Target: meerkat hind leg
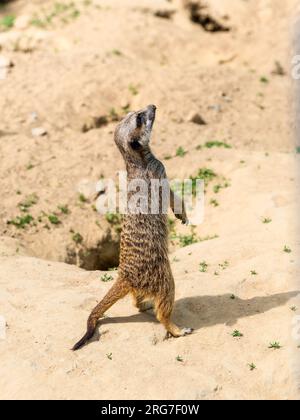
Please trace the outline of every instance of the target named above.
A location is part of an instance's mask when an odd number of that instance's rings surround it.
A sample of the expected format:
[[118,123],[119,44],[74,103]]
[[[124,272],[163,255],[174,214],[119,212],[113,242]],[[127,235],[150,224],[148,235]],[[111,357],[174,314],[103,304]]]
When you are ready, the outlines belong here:
[[169,302],[165,299],[161,299],[156,302],[156,316],[159,322],[163,324],[167,331],[167,337],[170,333],[171,336],[176,337],[181,337],[192,333],[194,329],[190,328],[181,328],[172,322],[170,318],[172,313],[173,307],[173,302]]
[[92,338],[94,334],[98,320],[102,317],[107,310],[119,300],[125,297],[129,293],[130,289],[129,285],[125,282],[122,279],[118,278],[111,288],[100,302],[92,311],[88,319],[87,325],[87,329],[86,333],[79,342],[74,345],[73,350],[74,352],[86,344],[88,340]]

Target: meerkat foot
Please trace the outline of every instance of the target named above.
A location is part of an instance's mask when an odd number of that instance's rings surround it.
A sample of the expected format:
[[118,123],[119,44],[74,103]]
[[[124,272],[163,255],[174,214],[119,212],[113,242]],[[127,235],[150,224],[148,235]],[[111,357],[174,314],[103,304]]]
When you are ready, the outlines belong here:
[[167,331],[166,338],[166,339],[173,338],[171,337],[175,338],[184,337],[184,336],[192,334],[194,330],[192,329],[194,328],[181,328],[183,329],[177,328],[179,329],[174,329],[171,331]]

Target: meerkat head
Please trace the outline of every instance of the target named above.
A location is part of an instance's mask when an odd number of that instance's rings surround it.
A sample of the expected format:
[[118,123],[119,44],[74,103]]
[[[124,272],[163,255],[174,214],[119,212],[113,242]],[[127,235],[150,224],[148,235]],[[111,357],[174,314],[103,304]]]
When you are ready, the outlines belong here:
[[150,141],[152,129],[154,123],[156,111],[156,105],[150,105],[145,108],[136,112],[130,112],[118,125],[115,131],[115,142],[123,155],[130,156],[138,156],[140,152],[147,149]]

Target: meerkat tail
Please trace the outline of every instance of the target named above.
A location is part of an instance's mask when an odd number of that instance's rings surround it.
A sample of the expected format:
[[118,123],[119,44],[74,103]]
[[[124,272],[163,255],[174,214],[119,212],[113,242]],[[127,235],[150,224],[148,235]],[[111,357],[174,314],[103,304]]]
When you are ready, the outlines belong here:
[[82,347],[93,337],[97,324],[98,320],[102,317],[107,310],[120,299],[126,296],[130,290],[130,288],[127,283],[119,279],[116,282],[108,292],[103,299],[92,311],[88,319],[87,325],[87,329],[86,333],[81,340],[76,343],[72,349],[74,352]]

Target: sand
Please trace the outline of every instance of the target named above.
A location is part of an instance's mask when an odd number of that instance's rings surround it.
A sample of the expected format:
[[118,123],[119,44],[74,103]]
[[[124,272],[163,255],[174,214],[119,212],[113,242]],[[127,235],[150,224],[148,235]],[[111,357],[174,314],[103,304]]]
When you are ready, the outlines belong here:
[[[0,16],[14,13],[18,16],[14,27],[0,34],[0,54],[13,63],[0,83],[0,169],[2,205],[0,211],[0,316],[6,320],[5,337],[0,338],[0,399],[7,399],[156,399],[299,399],[300,367],[298,326],[300,302],[297,223],[299,190],[297,167],[299,159],[296,149],[292,108],[294,88],[289,76],[292,32],[296,1],[265,1],[239,2],[208,0],[209,14],[232,28],[229,32],[210,33],[190,21],[180,1],[94,0],[88,5],[75,0],[77,14],[73,9],[53,16],[51,24],[43,25],[42,8],[48,16],[54,9],[50,1],[27,2],[19,0],[0,10]],[[208,168],[218,174],[207,187],[204,223],[194,229],[197,242],[181,248],[179,241],[171,237],[170,256],[177,288],[174,320],[180,325],[195,328],[192,336],[166,340],[164,330],[151,313],[139,314],[128,297],[111,308],[100,324],[95,340],[79,352],[73,353],[69,349],[83,333],[88,313],[112,285],[100,280],[105,273],[115,278],[117,273],[106,269],[117,264],[118,238],[117,227],[95,212],[93,197],[88,188],[102,177],[115,179],[124,166],[112,138],[116,118],[130,109],[137,109],[153,102],[159,107],[152,142],[154,153],[163,160],[171,178],[195,176],[200,168]],[[31,215],[35,220],[20,230],[9,222],[24,214]],[[175,223],[176,236],[193,234],[191,228]],[[209,140],[229,144],[232,148],[204,146]],[[192,113],[200,114],[206,125],[190,122]],[[175,11],[169,19],[154,15],[165,10]],[[285,74],[276,74],[276,62],[280,62]],[[31,200],[26,214],[19,206]],[[281,349],[268,348],[274,341],[280,343]],[[58,217],[58,225],[50,222],[49,215]],[[33,15],[40,26],[29,24]],[[74,235],[79,233],[83,241],[74,241]],[[179,147],[188,153],[176,156]],[[242,337],[232,337],[234,331],[240,331]],[[79,199],[82,191],[88,200]]]

